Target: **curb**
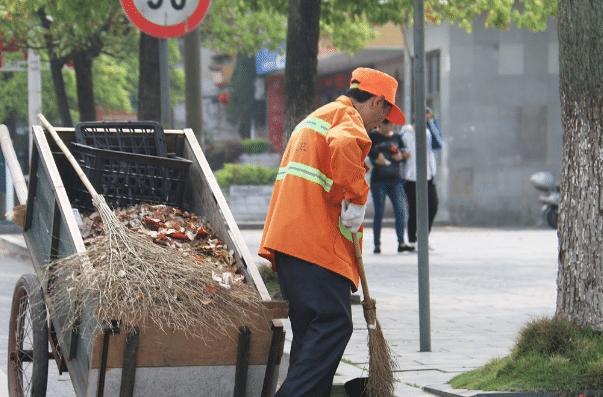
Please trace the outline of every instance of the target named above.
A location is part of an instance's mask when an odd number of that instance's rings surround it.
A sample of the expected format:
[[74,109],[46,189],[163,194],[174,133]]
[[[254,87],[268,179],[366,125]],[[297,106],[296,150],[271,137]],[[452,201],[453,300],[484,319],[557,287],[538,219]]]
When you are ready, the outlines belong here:
[[0,236],[0,249],[5,250],[14,255],[23,256],[29,258],[29,252],[26,246],[21,234],[4,234]]
[[[421,389],[431,394],[442,397],[474,397],[476,394],[458,394],[463,391],[459,390],[444,390],[440,388],[433,386],[422,386]],[[467,390],[466,392],[475,393],[475,391],[471,391]]]
[[427,392],[442,397],[561,397],[566,395],[562,393],[546,392],[508,392],[486,391],[459,389],[441,389],[435,386],[425,386],[421,388]]

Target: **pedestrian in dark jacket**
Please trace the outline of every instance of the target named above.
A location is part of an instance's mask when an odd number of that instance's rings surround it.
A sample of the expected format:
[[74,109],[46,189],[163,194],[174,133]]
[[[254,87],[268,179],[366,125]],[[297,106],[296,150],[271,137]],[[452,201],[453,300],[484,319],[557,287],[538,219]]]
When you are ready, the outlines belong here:
[[369,157],[373,166],[370,182],[371,191],[374,207],[373,231],[374,235],[374,253],[380,253],[380,236],[386,196],[390,198],[394,209],[396,233],[398,242],[397,252],[412,251],[414,247],[404,244],[404,233],[407,217],[406,213],[407,203],[401,171],[401,167],[409,156],[405,149],[400,135],[394,133],[391,123],[385,120],[380,126],[369,134],[372,142],[372,146]]

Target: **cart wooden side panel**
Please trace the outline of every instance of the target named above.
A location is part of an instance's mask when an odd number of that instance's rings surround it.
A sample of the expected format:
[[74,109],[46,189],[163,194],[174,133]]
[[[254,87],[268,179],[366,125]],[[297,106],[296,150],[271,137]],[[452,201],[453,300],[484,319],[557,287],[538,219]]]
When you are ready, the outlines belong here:
[[[41,126],[33,126],[33,145],[27,205],[27,213],[24,236],[38,278],[42,280],[45,269],[49,261],[75,253],[84,252],[85,248],[80,234],[64,187],[51,151]],[[88,365],[84,352],[81,351],[79,359],[66,361],[77,396],[83,394],[86,388]],[[53,327],[58,331],[63,329],[63,320],[50,315]],[[63,352],[69,351],[70,343],[69,338],[63,338],[66,342],[61,344]]]

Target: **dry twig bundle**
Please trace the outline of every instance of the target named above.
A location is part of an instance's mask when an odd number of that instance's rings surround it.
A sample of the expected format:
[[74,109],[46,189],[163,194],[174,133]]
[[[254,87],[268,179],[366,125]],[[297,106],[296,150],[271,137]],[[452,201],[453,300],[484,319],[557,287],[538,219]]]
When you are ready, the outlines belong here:
[[368,286],[363,264],[362,254],[360,248],[360,244],[356,233],[352,233],[356,256],[363,293],[363,313],[367,324],[368,332],[369,364],[369,369],[368,380],[366,388],[366,394],[370,397],[389,397],[394,395],[395,381],[393,372],[396,367],[396,363],[391,350],[384,336],[380,325],[376,316],[376,301],[370,297]]
[[376,317],[376,303],[374,299],[369,298],[365,298],[362,303],[365,319],[367,323],[368,333],[369,365],[369,373],[366,391],[368,396],[374,397],[381,396],[393,396],[394,392],[395,380],[393,371],[397,366],[389,346],[385,339],[380,325]]
[[92,314],[94,323],[86,325],[99,332],[109,320],[118,320],[121,328],[151,325],[165,331],[171,330],[182,331],[192,336],[208,338],[226,334],[246,320],[260,312],[260,298],[253,286],[242,282],[233,284],[230,289],[221,287],[212,277],[215,263],[201,261],[185,251],[170,247],[163,247],[153,243],[147,235],[133,232],[126,229],[106,204],[95,203],[103,220],[105,235],[95,238],[88,246],[85,254],[71,256],[54,262],[49,265],[46,278],[50,286],[47,302],[51,310],[67,320],[66,327],[73,327],[81,320],[83,312]]

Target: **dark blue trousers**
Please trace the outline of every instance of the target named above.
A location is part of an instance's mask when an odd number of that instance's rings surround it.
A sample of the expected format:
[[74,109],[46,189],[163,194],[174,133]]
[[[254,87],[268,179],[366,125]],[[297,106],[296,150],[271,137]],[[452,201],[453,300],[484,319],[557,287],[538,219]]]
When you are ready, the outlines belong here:
[[350,296],[351,282],[342,276],[309,262],[281,253],[276,254],[276,264],[282,295],[289,303],[289,313],[293,334],[288,373],[286,378],[275,397],[329,397],[334,375],[353,330]]
[[386,182],[372,181],[370,187],[373,199],[374,211],[373,229],[374,247],[380,247],[381,228],[385,205],[385,200],[386,194],[392,202],[395,218],[395,225],[398,243],[404,243],[404,231],[407,218],[407,201],[404,186],[404,181],[401,180],[393,182]]

